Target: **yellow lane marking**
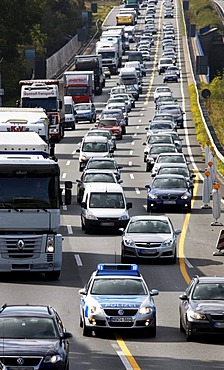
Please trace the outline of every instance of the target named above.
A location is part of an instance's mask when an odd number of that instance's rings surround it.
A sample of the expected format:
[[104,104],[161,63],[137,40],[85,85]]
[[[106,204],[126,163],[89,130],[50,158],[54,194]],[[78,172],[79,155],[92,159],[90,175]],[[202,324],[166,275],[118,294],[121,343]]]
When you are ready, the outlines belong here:
[[162,14],[163,4],[161,4],[159,17],[158,30],[158,37],[156,42],[155,57],[153,65],[152,74],[150,81],[150,82],[147,94],[146,99],[144,104],[147,105],[151,94],[152,87],[154,80],[154,76],[156,71],[157,63],[157,59],[159,47],[159,43],[160,39],[161,28]]
[[[180,269],[181,273],[185,280],[187,284],[189,284],[191,279],[188,274],[187,271],[185,263],[184,244],[186,236],[188,224],[190,219],[191,213],[187,213],[185,218],[181,234],[178,248],[179,252],[179,259]],[[195,196],[197,193],[198,188],[199,184],[199,177],[197,172],[195,170],[194,172],[196,176],[192,201],[192,208],[195,201]]]
[[116,336],[116,339],[117,343],[127,359],[131,366],[132,366],[133,370],[141,370],[141,369],[134,358],[133,357],[122,338],[118,336]]

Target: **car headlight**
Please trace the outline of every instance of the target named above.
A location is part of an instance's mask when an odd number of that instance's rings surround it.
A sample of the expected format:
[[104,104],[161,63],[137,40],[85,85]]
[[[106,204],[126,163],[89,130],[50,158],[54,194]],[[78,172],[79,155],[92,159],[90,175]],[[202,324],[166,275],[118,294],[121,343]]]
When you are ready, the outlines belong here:
[[152,314],[153,313],[153,309],[150,307],[140,307],[139,312],[141,314]]
[[197,320],[206,320],[206,315],[201,313],[191,311],[193,312],[190,313],[190,317]]
[[155,194],[148,194],[148,197],[152,199],[158,199],[158,196]]
[[88,214],[87,219],[92,220],[96,220],[99,219],[95,216],[91,214]]
[[80,161],[87,161],[87,157],[83,155],[80,157]]
[[133,240],[131,239],[124,238],[123,241],[126,246],[131,247],[135,247],[135,244]]
[[47,238],[46,248],[46,252],[50,253],[54,253],[55,249],[54,240],[54,238],[50,236]]
[[98,314],[103,314],[103,310],[100,306],[96,307],[98,306],[93,306],[89,308],[90,313],[93,314],[97,315]]
[[181,198],[181,199],[185,200],[189,199],[189,194],[186,193],[182,195]]
[[161,247],[171,247],[173,243],[173,240],[171,239],[167,239],[165,240],[161,243]]
[[152,157],[148,156],[147,157],[147,161],[151,163],[154,163],[154,159]]
[[50,363],[54,364],[60,361],[63,361],[62,357],[59,355],[48,355],[50,356],[46,356],[44,360],[45,363]]
[[120,220],[125,220],[129,219],[128,215],[126,214],[122,215],[119,219]]

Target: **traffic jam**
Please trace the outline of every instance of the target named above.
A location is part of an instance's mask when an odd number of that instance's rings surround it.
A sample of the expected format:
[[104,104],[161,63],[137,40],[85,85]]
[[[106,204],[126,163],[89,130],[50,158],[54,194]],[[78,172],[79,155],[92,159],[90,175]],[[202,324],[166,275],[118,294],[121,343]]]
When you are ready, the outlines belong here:
[[[21,96],[16,108],[0,108],[3,125],[0,144],[1,200],[0,271],[6,274],[17,274],[2,283],[3,296],[8,300],[0,309],[1,354],[0,366],[3,370],[68,369],[104,369],[106,356],[111,356],[108,369],[148,369],[149,354],[155,353],[155,359],[162,358],[157,339],[167,356],[176,357],[172,341],[196,343],[205,337],[222,337],[224,332],[224,278],[217,276],[215,268],[201,270],[196,266],[196,276],[192,274],[193,264],[185,257],[184,240],[189,241],[187,250],[194,263],[201,255],[201,249],[194,261],[194,243],[205,244],[196,240],[205,222],[194,213],[198,180],[187,138],[190,110],[186,102],[187,82],[180,26],[181,11],[175,0],[126,0],[124,4],[115,7],[104,20],[101,37],[84,54],[75,56],[73,67],[65,71],[61,79],[20,80]],[[195,345],[193,357],[201,356],[200,348]],[[13,291],[14,278],[19,288]],[[181,367],[181,359],[173,367]],[[171,334],[164,334],[169,326]],[[212,353],[208,350],[205,361]],[[178,348],[178,356],[184,350]],[[158,368],[166,368],[160,362]]]

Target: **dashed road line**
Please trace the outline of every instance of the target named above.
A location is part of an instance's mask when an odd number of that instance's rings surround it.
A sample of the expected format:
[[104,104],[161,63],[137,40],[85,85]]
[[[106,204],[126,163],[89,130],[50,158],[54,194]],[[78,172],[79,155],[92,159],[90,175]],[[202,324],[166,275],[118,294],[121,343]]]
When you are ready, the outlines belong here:
[[79,266],[83,266],[81,258],[79,254],[74,254],[74,257],[76,261],[78,267]]

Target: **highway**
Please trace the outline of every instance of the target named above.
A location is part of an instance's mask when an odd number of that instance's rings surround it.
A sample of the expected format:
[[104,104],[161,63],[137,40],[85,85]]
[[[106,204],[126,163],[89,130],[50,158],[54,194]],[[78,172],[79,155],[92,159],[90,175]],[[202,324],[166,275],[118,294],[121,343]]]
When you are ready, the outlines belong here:
[[[151,289],[159,289],[160,295],[154,299],[157,307],[157,338],[145,338],[140,335],[128,333],[121,337],[121,333],[109,333],[104,337],[83,337],[79,322],[79,299],[78,290],[84,286],[99,262],[120,262],[120,247],[121,237],[113,234],[93,234],[87,235],[81,230],[80,207],[76,200],[76,180],[81,176],[78,167],[78,154],[75,152],[83,136],[92,125],[88,123],[78,123],[75,131],[67,131],[62,141],[56,145],[56,152],[61,168],[61,180],[71,180],[73,184],[73,197],[72,206],[63,207],[62,214],[61,232],[64,236],[63,247],[63,267],[60,280],[55,282],[46,282],[44,277],[17,274],[11,276],[1,275],[0,283],[2,304],[6,302],[10,304],[22,303],[39,304],[46,304],[54,306],[61,316],[68,331],[73,332],[73,338],[70,342],[70,370],[111,370],[117,369],[122,370],[173,369],[223,369],[224,354],[223,349],[224,341],[214,338],[199,338],[194,342],[186,342],[185,335],[179,331],[178,298],[194,275],[223,275],[223,257],[213,256],[220,228],[211,224],[213,218],[211,210],[202,208],[202,175],[205,169],[205,165],[201,150],[195,138],[195,130],[190,110],[185,61],[188,61],[188,55],[184,53],[184,47],[180,27],[180,19],[179,2],[176,2],[174,23],[176,31],[176,39],[178,44],[179,64],[181,68],[181,80],[177,83],[168,83],[185,112],[185,128],[178,131],[183,140],[183,150],[196,174],[195,188],[191,215],[177,212],[168,214],[176,228],[180,228],[182,232],[178,240],[178,263],[174,265],[158,262],[146,262],[140,264],[140,271]],[[122,173],[123,185],[127,199],[133,203],[130,215],[146,214],[146,193],[145,184],[151,184],[151,174],[146,172],[143,158],[144,142],[146,138],[145,128],[154,113],[153,92],[155,87],[162,84],[162,77],[156,72],[156,64],[161,52],[160,40],[161,36],[160,31],[155,39],[155,45],[152,50],[153,58],[147,65],[147,76],[143,78],[143,91],[136,105],[129,115],[129,124],[123,140],[118,142],[115,157],[118,163],[123,166]],[[95,103],[98,113],[104,108],[110,88],[117,85],[117,76],[113,76],[106,83],[103,95],[95,97]],[[163,2],[159,1],[157,7],[156,20],[161,31],[163,20]],[[140,28],[144,26],[144,11],[137,24]],[[115,12],[112,12],[107,21],[113,22]]]

